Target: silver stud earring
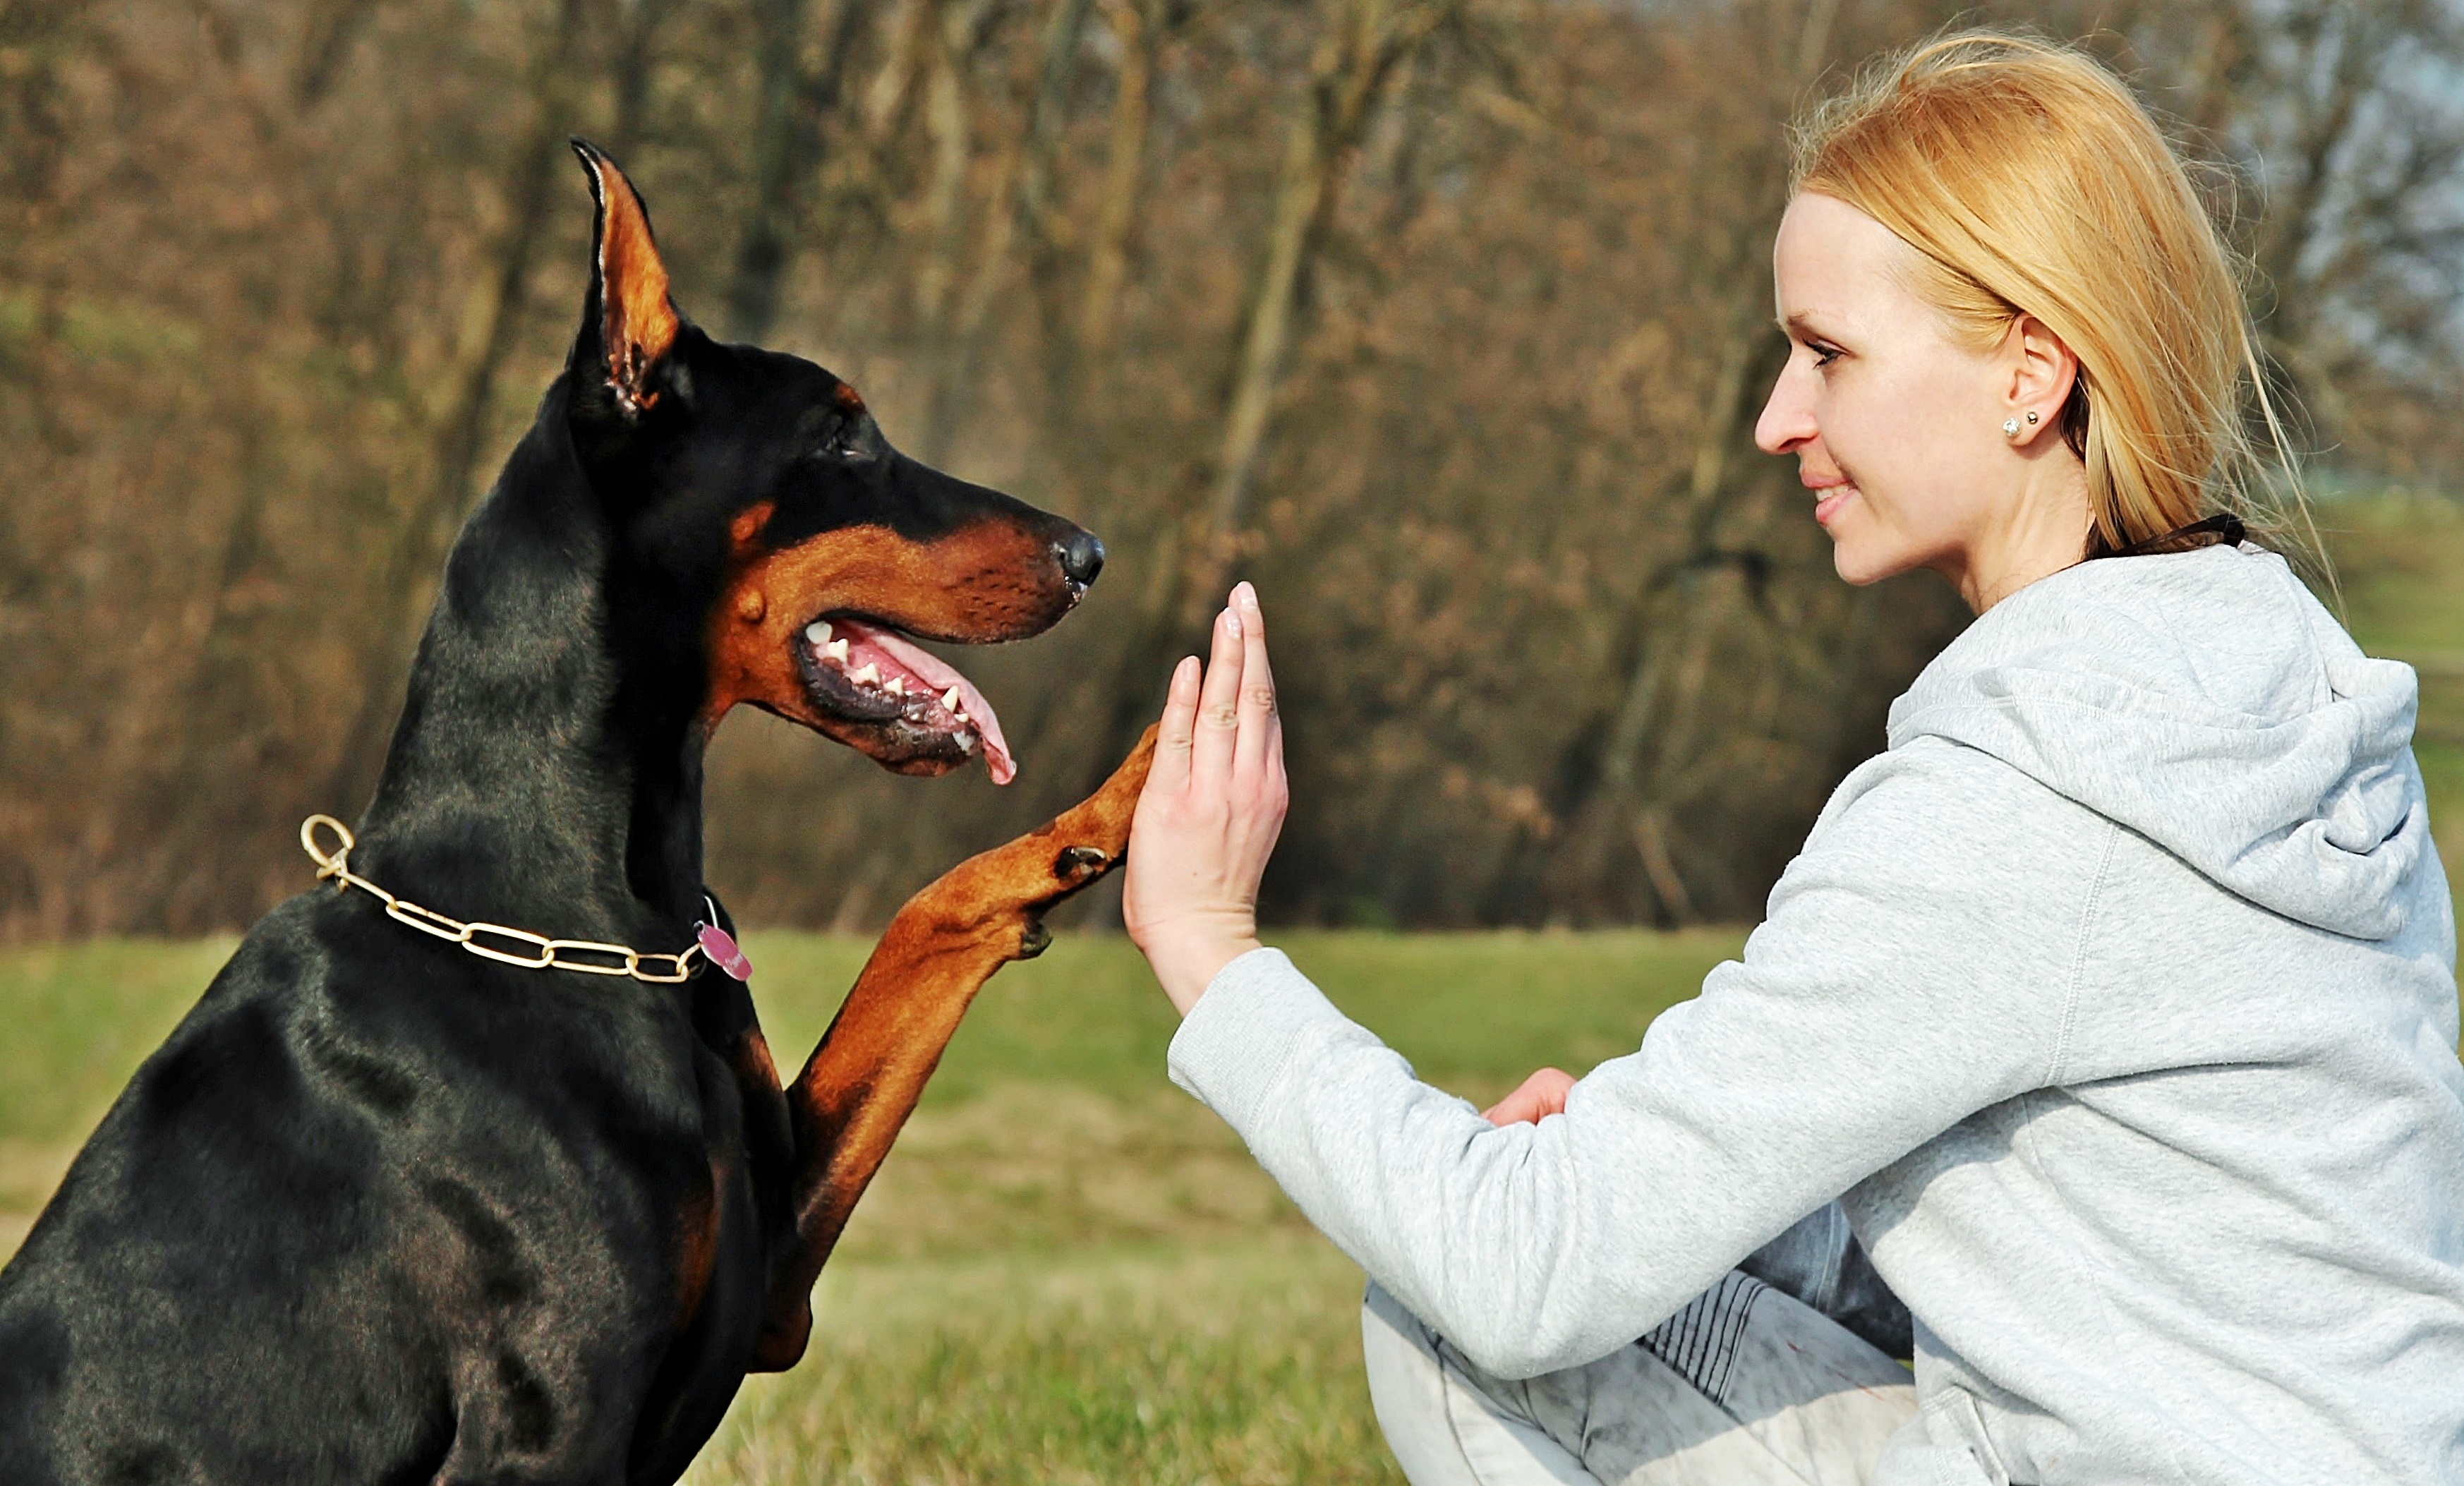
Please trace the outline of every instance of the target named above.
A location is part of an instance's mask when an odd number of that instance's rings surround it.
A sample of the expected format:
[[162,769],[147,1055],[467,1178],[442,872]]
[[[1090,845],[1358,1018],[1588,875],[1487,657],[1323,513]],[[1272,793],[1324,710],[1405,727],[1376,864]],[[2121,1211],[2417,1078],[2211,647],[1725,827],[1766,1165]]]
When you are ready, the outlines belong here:
[[2019,431],[2020,426],[2016,418],[2006,419],[2002,426],[2002,430],[2008,437],[2015,437]]
[[2027,424],[2033,426],[2039,423],[2039,414],[2034,410],[2030,410],[2025,415]]

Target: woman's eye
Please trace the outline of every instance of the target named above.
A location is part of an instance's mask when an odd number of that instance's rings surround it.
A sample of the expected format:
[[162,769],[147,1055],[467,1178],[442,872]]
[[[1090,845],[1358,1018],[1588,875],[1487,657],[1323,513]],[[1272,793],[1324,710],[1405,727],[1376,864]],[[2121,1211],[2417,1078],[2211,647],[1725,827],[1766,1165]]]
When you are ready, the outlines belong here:
[[1817,368],[1826,367],[1831,364],[1842,354],[1838,347],[1817,342],[1809,344],[1808,349],[1814,353],[1815,364]]

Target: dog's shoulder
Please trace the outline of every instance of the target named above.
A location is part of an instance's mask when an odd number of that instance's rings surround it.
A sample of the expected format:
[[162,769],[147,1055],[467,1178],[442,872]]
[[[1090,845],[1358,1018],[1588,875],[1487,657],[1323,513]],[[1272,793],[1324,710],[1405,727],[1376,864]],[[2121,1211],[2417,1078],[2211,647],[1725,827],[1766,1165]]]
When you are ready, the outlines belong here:
[[631,1152],[700,1151],[703,1134],[692,1024],[677,1011],[632,988],[500,968],[387,920],[379,907],[326,891],[299,895],[262,918],[157,1051],[144,1060],[72,1167],[52,1205],[94,1237],[161,1225],[170,1235],[223,1223],[249,1230],[276,1213],[293,1233],[350,1244],[392,1209],[448,1201],[419,1188],[537,1184],[539,1172],[568,1168],[583,1144],[621,1169]]

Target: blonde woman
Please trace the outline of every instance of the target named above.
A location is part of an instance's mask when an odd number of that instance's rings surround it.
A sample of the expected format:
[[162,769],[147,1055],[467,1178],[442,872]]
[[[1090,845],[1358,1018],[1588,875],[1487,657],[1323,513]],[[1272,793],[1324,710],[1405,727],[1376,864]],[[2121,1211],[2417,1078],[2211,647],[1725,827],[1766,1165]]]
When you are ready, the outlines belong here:
[[1171,1073],[1230,1123],[1305,1213],[1373,1277],[1363,1322],[1373,1397],[1395,1453],[1419,1486],[1542,1482],[2464,1482],[2464,1122],[2451,907],[2409,747],[2415,683],[2406,667],[2365,658],[2277,555],[2240,537],[2261,478],[2242,428],[2260,391],[2231,260],[2165,139],[2117,78],[2070,49],[1974,33],[1927,44],[1869,77],[1808,126],[1774,257],[1779,317],[1793,348],[1757,429],[1764,449],[1793,458],[1848,582],[1929,567],[1954,583],[1979,616],[1893,708],[1886,750],[1840,784],[1745,950],[1625,1056],[1578,1080],[1544,1069],[1486,1117],[1426,1084],[1256,936],[1252,902],[1286,798],[1262,616],[1245,586],[1217,623],[1209,668],[1183,663],[1134,831],[1125,912],[1182,1021]]

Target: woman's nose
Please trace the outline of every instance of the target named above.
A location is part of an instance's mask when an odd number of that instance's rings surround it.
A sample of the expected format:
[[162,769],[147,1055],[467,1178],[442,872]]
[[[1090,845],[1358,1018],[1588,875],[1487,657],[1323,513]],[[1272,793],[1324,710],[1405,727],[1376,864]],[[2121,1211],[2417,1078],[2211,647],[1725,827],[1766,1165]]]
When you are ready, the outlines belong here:
[[1754,428],[1756,447],[1773,455],[1789,453],[1815,437],[1818,430],[1813,415],[1811,400],[1801,396],[1792,384],[1791,369],[1784,369],[1775,382]]

